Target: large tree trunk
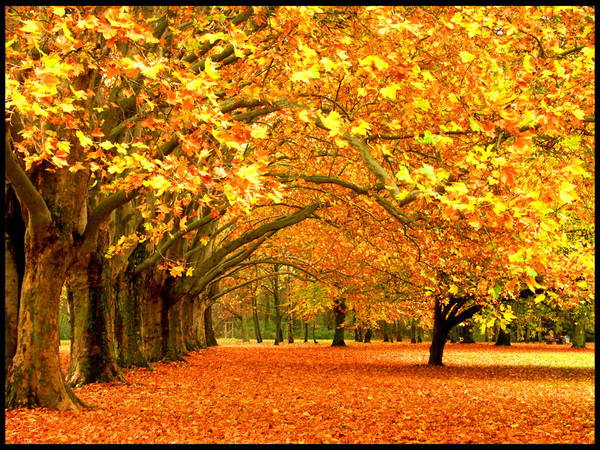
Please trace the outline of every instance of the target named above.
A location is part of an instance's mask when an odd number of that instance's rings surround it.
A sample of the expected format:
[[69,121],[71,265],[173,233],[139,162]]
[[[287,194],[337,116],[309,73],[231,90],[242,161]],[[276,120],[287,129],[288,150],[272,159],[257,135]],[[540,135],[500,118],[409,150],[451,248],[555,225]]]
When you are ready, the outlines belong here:
[[198,314],[199,310],[198,305],[201,302],[199,298],[185,295],[183,299],[182,310],[183,325],[185,346],[188,351],[197,351],[203,348],[199,339],[198,330],[199,332],[198,321]]
[[443,353],[445,344],[448,338],[448,335],[451,328],[469,319],[483,307],[479,305],[475,305],[471,306],[459,313],[460,309],[466,304],[470,297],[458,297],[450,296],[443,305],[439,297],[435,299],[432,343],[430,347],[430,352],[429,365],[443,366]]
[[344,323],[346,315],[346,307],[344,299],[339,299],[334,303],[335,323],[335,332],[331,346],[346,346],[344,339]]
[[93,252],[85,257],[70,269],[71,274],[69,278],[71,321],[71,348],[69,373],[66,379],[70,385],[77,387],[87,383],[125,381],[116,361],[115,350],[114,317],[114,298],[111,291],[111,279],[110,268],[103,256],[98,252]]
[[[443,366],[443,351],[448,335],[449,329],[444,316],[440,300],[436,298],[434,310],[434,318],[432,342],[430,349],[430,356],[428,365]],[[417,326],[413,321],[413,325]]]
[[5,374],[7,373],[16,351],[18,329],[17,331],[20,291],[24,272],[25,261],[24,248],[25,224],[23,220],[20,206],[14,191],[11,186],[5,183]]
[[19,297],[19,277],[16,259],[15,251],[10,238],[5,233],[5,373],[7,373],[17,348]]
[[[149,279],[143,280],[148,292],[154,292],[157,294],[151,296],[142,294],[140,298],[140,306],[141,317],[139,322],[141,341],[141,349],[143,354],[149,363],[156,362],[162,360],[165,355],[165,346],[164,322],[169,319],[165,315],[166,308],[164,304],[165,301],[159,293],[160,289],[156,283]],[[137,276],[144,277],[148,277],[149,273],[143,273]]]
[[159,292],[149,292],[150,286],[142,281],[148,278],[134,273],[128,269],[119,278],[116,294],[116,308],[115,331],[119,349],[118,362],[120,366],[127,367],[135,366],[147,368],[150,368],[150,364],[143,350],[142,327],[142,307],[145,295],[148,297],[159,298]]
[[163,351],[163,358],[168,361],[173,361],[182,360],[184,356],[190,355],[185,345],[183,333],[183,323],[182,310],[183,298],[179,297],[175,297],[167,294],[163,294],[163,342],[164,346]]
[[58,316],[61,292],[68,265],[68,253],[71,249],[70,243],[62,241],[55,235],[50,235],[47,239],[41,240],[26,239],[25,253],[26,262],[19,307],[17,349],[7,376],[5,386],[5,405],[8,409],[22,407],[30,408],[43,407],[62,411],[69,410],[77,411],[85,404],[75,396],[63,378],[60,365],[59,350]]
[[503,327],[499,327],[497,340],[495,344],[493,345],[500,346],[511,346],[511,341],[510,332],[507,326],[506,330],[501,328]]

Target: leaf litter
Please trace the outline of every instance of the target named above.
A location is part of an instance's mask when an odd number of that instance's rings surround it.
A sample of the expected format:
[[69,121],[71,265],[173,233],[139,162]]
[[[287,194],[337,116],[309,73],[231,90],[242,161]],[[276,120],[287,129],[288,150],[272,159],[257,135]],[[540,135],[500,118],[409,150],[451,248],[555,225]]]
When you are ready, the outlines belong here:
[[[5,443],[385,443],[412,443],[457,444],[470,443],[587,444],[595,442],[595,345],[580,349],[542,344],[514,344],[509,347],[496,347],[490,344],[446,344],[445,367],[426,366],[429,344],[348,342],[347,348],[330,347],[327,342],[272,345],[223,341],[219,346],[192,353],[181,362],[156,363],[152,369],[131,369],[125,373],[128,382],[93,384],[74,389],[75,394],[94,408],[79,413],[21,409],[5,411]],[[61,346],[61,359],[65,372],[68,366],[68,346]]]

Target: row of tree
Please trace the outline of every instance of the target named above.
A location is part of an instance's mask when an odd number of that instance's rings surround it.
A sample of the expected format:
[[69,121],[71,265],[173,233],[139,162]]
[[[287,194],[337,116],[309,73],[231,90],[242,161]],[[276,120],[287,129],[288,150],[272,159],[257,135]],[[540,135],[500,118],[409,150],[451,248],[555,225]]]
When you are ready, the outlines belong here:
[[[511,302],[527,289],[533,302],[593,314],[594,274],[594,17],[592,8],[426,7],[86,7],[6,6],[5,191],[5,335],[5,406],[78,410],[82,405],[69,386],[122,379],[121,367],[144,366],[161,358],[175,359],[210,343],[210,306],[229,293],[267,279],[296,278],[300,289],[318,291],[318,295],[297,295],[298,313],[307,317],[333,305],[339,331],[349,310],[366,330],[380,320],[396,321],[402,314],[434,324],[430,364],[440,365],[449,330],[482,311],[508,322]],[[59,295],[66,284],[72,313],[71,364],[67,381],[62,378],[58,349]]]

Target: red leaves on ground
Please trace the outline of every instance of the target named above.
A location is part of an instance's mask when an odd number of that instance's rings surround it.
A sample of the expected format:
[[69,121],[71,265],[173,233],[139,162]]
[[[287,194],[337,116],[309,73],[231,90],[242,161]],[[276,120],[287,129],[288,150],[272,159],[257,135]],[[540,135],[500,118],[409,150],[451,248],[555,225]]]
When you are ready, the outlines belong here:
[[352,342],[345,348],[333,348],[323,341],[319,345],[298,343],[287,345],[221,343],[218,347],[192,353],[185,362],[157,364],[153,371],[143,369],[128,371],[126,383],[91,384],[75,390],[76,396],[96,407],[81,413],[61,413],[44,409],[6,411],[5,427],[6,443],[579,443],[594,443],[595,347],[579,349],[541,344],[519,344],[502,348],[484,344],[448,344],[445,354],[446,367],[426,366],[429,344],[389,343],[360,344]]

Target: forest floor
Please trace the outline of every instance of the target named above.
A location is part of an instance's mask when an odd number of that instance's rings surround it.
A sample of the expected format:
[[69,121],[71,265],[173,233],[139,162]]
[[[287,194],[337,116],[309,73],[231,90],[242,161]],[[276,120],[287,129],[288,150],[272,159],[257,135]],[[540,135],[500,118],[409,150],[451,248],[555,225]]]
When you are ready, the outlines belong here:
[[[330,347],[330,341],[273,345],[272,341],[259,344],[220,340],[219,346],[192,353],[185,362],[157,363],[152,370],[134,369],[126,372],[127,383],[92,384],[74,390],[77,396],[95,407],[80,413],[22,409],[5,411],[5,443],[427,443],[466,443],[595,444],[595,343],[582,350],[554,344],[514,344],[509,347],[496,347],[490,344],[447,344],[444,356],[445,367],[427,367],[429,343],[413,344],[406,342],[365,344],[348,341],[346,348]],[[61,344],[61,358],[67,370],[69,345]]]

